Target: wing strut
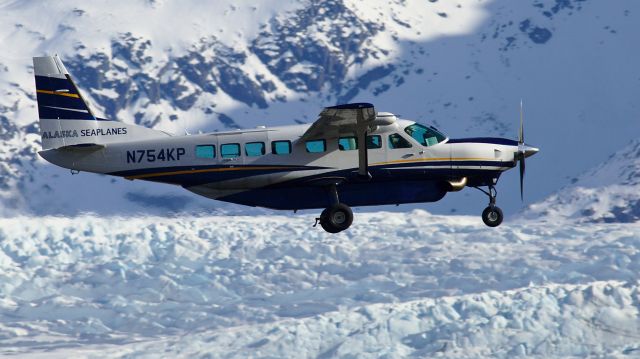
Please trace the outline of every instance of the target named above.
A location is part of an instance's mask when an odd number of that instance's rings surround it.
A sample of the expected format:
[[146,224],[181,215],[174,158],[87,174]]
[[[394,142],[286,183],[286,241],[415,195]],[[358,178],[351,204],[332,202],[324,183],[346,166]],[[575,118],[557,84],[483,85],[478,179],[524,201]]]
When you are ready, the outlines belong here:
[[368,170],[368,154],[367,143],[366,141],[369,127],[371,123],[375,118],[375,112],[372,107],[358,109],[356,128],[356,132],[359,155],[359,161],[358,178],[365,180],[370,180],[372,177]]
[[351,135],[355,133],[358,143],[358,169],[357,173],[358,177],[367,180],[371,178],[368,168],[367,146],[366,141],[368,132],[374,130],[379,125],[386,125],[390,124],[388,121],[376,122],[376,112],[374,106],[369,103],[351,103],[324,108],[319,117],[300,138],[299,141],[306,141],[321,138],[338,138],[342,135]]

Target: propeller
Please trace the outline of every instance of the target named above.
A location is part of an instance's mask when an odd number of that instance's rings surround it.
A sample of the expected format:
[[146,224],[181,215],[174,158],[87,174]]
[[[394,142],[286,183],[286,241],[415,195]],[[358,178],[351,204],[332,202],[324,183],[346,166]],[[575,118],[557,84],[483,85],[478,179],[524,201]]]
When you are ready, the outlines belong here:
[[525,157],[526,151],[524,141],[523,115],[523,102],[521,98],[520,107],[520,125],[518,139],[518,156],[519,164],[520,182],[520,186],[521,200],[523,201],[524,186],[525,164]]

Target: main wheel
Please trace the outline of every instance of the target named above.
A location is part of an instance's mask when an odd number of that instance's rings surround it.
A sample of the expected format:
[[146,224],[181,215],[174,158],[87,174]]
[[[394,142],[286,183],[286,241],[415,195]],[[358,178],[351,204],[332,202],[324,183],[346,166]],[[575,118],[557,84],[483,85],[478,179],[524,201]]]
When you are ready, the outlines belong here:
[[323,211],[320,217],[320,223],[323,229],[330,233],[337,233],[341,231],[345,230],[352,224],[353,220],[353,213],[349,206],[341,203],[335,205],[324,210]]
[[483,222],[490,227],[497,227],[502,223],[503,219],[503,212],[499,207],[495,206],[489,206],[483,211],[482,216]]

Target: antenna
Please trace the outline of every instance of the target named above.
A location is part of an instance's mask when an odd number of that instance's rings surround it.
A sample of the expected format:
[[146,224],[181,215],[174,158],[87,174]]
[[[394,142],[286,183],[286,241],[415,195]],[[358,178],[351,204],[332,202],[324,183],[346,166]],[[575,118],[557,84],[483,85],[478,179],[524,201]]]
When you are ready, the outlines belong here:
[[183,129],[186,136],[188,136],[191,134],[188,131],[188,123],[186,117],[183,117],[183,122],[182,120],[183,125]]

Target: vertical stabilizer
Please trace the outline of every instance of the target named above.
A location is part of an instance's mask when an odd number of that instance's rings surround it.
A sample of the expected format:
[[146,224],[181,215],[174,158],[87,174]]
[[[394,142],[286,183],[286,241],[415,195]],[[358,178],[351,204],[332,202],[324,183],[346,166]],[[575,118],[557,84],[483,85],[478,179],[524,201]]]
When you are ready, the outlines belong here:
[[42,139],[42,146],[44,150],[76,145],[99,144],[140,140],[158,137],[167,137],[165,133],[143,127],[105,119],[97,117],[93,113],[58,56],[33,57],[33,60],[40,128]]
[[95,121],[96,119],[73,81],[59,58],[56,56],[52,57],[37,57],[33,58],[36,86],[39,116],[40,120],[50,119],[88,120]]

